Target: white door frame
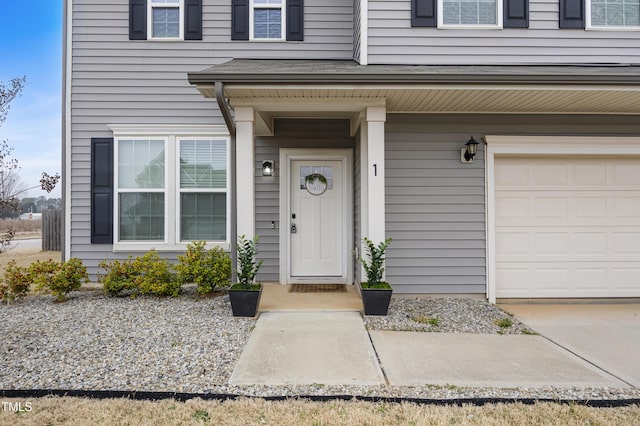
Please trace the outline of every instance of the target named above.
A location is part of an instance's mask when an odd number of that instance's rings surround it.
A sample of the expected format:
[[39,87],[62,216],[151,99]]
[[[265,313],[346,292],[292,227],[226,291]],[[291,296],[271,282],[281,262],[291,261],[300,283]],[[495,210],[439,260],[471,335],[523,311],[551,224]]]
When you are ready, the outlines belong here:
[[[280,149],[279,160],[280,165],[279,200],[279,213],[280,229],[279,234],[280,284],[311,282],[316,283],[336,283],[353,284],[353,258],[352,254],[353,240],[353,153],[351,149],[301,149]],[[340,161],[342,165],[343,204],[343,217],[347,220],[343,220],[343,239],[342,243],[343,251],[343,275],[339,277],[329,277],[325,279],[316,277],[291,279],[290,239],[291,191],[290,180],[291,162],[298,160],[323,160]]]

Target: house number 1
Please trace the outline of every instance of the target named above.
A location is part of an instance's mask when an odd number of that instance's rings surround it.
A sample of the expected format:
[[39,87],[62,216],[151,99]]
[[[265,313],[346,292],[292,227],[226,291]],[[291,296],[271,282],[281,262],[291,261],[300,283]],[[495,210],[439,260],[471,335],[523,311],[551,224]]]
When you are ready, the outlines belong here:
[[377,176],[377,164],[373,164],[374,172],[374,176]]

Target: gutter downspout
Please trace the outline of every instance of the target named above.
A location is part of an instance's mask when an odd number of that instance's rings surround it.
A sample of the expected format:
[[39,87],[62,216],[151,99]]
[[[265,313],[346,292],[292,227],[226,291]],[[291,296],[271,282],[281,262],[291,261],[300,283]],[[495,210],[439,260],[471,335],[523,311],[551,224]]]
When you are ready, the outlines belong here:
[[237,209],[236,184],[237,179],[236,172],[236,131],[235,122],[232,116],[231,110],[224,96],[224,84],[220,81],[215,81],[215,92],[218,105],[230,134],[230,166],[231,170],[230,177],[230,203],[231,207],[230,228],[230,252],[232,263],[232,275],[231,279],[233,283],[237,282]]

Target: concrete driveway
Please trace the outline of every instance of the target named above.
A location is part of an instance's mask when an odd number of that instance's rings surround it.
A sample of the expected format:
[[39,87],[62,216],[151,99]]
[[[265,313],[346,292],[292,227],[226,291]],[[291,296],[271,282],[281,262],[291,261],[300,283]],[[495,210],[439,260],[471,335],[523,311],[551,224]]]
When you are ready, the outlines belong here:
[[640,314],[640,303],[618,303],[616,304],[499,304],[500,308],[514,315],[534,330],[550,340],[603,370],[634,387],[640,387]]

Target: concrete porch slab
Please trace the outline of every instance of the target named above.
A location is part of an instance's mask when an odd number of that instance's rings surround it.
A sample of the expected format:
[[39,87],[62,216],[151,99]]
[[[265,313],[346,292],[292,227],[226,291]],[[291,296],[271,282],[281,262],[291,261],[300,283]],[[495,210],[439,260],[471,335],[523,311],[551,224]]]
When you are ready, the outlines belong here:
[[290,285],[282,285],[278,283],[265,283],[263,289],[259,310],[261,312],[281,312],[310,311],[360,311],[363,309],[360,295],[358,293],[355,285],[346,285],[347,293],[289,293]]
[[588,363],[553,344],[541,336],[517,335],[496,335],[405,332],[371,331],[371,337],[390,385],[400,386],[445,385],[480,387],[521,387],[536,388],[548,386],[567,387],[615,387],[624,388],[629,386]]
[[565,304],[533,304],[500,304],[500,308],[515,315],[519,319],[530,327],[564,348],[576,354],[635,387],[640,387],[640,315],[640,303],[630,303],[584,304],[577,303]]
[[293,384],[358,385],[372,385],[386,383],[360,314],[356,312],[268,312],[261,315],[230,379],[229,384],[256,384],[279,385]]

